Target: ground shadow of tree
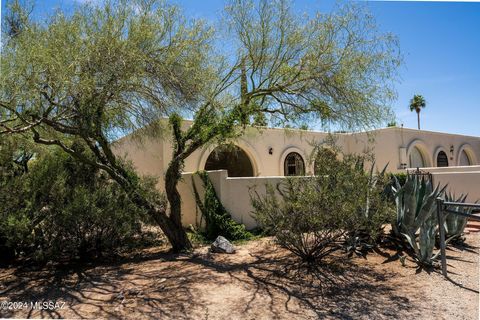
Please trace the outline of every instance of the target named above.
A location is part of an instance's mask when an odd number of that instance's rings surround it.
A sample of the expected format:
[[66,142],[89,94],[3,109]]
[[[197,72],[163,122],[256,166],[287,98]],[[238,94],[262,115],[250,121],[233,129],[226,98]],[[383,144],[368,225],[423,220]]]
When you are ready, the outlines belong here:
[[226,285],[244,286],[248,293],[223,307],[232,310],[232,318],[250,317],[261,312],[267,317],[283,318],[287,317],[301,318],[308,314],[321,318],[389,318],[404,315],[415,315],[415,306],[410,297],[400,296],[387,280],[395,275],[376,271],[366,266],[360,266],[350,259],[331,259],[315,268],[299,264],[297,259],[284,251],[268,247],[262,250],[255,250],[245,262],[229,256],[205,253],[189,255],[174,255],[163,253],[147,254],[115,262],[58,267],[47,269],[33,270],[18,268],[0,274],[0,296],[9,301],[33,301],[60,300],[65,302],[65,308],[60,310],[22,310],[15,312],[3,309],[1,317],[39,317],[58,318],[63,317],[86,318],[208,318],[211,303],[199,294],[198,287],[204,284],[213,284],[216,288]]

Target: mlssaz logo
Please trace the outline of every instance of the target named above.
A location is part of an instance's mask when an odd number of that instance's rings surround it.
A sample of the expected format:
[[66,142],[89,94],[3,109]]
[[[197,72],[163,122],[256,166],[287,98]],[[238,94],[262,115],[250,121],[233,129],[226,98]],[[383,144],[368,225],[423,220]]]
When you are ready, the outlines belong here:
[[39,301],[35,302],[31,302],[31,309],[38,310],[50,310],[63,309],[65,302],[49,301]]

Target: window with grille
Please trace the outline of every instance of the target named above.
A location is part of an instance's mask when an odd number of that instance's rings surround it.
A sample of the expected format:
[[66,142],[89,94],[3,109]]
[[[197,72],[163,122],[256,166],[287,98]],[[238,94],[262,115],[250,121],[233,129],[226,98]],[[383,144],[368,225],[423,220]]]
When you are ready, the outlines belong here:
[[445,152],[444,151],[440,151],[437,156],[437,167],[448,167],[448,158]]
[[303,159],[300,154],[299,154],[295,152],[290,152],[285,159],[284,166],[284,172],[285,176],[301,176],[305,174],[305,165]]

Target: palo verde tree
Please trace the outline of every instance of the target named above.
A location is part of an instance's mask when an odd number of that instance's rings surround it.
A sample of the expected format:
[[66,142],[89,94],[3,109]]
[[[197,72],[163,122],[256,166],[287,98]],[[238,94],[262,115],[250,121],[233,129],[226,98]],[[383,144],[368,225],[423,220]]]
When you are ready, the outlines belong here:
[[[225,32],[218,33],[203,22],[187,20],[176,7],[154,0],[133,1],[113,0],[98,6],[79,6],[72,15],[58,13],[43,25],[27,19],[15,36],[6,37],[3,46],[0,102],[1,126],[0,135],[29,132],[37,143],[58,146],[80,161],[89,163],[108,173],[128,194],[132,202],[148,211],[165,233],[176,252],[192,248],[181,225],[181,200],[177,187],[186,158],[207,144],[220,143],[239,136],[246,126],[295,123],[309,119],[350,129],[380,125],[389,115],[388,103],[394,96],[393,83],[400,60],[395,38],[378,32],[371,16],[360,7],[348,5],[328,14],[318,13],[310,17],[296,15],[285,0],[267,1],[233,0],[225,7]],[[168,117],[173,140],[172,158],[165,175],[165,190],[169,208],[145,196],[138,177],[125,169],[125,163],[112,151],[112,141],[120,134],[143,128],[142,135],[159,135],[160,117]],[[71,147],[71,140],[81,141],[94,156],[93,160]],[[184,116],[194,120],[190,126],[181,125]],[[217,45],[221,36],[225,37],[221,47]]]

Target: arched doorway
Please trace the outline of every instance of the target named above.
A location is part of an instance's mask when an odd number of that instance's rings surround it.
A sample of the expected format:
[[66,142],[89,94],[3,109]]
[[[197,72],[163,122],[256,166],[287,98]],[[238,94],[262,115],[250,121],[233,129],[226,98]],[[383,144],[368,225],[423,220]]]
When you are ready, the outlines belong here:
[[295,152],[290,152],[286,157],[284,163],[284,175],[287,176],[301,176],[305,175],[305,164],[302,157],[299,153]]
[[448,167],[448,158],[445,152],[444,151],[440,151],[437,155],[437,161],[436,159],[437,165],[437,167]]
[[472,162],[466,150],[462,150],[459,157],[459,165],[462,166],[468,166],[472,165]]
[[415,146],[412,149],[409,156],[409,167],[412,168],[421,168],[426,167],[425,159],[424,158],[422,153],[419,148]]
[[227,146],[220,146],[216,148],[211,152],[206,161],[204,169],[208,171],[209,170],[227,170],[229,177],[249,177],[254,176],[254,172],[252,164],[246,152],[239,147],[234,145],[229,145]]

